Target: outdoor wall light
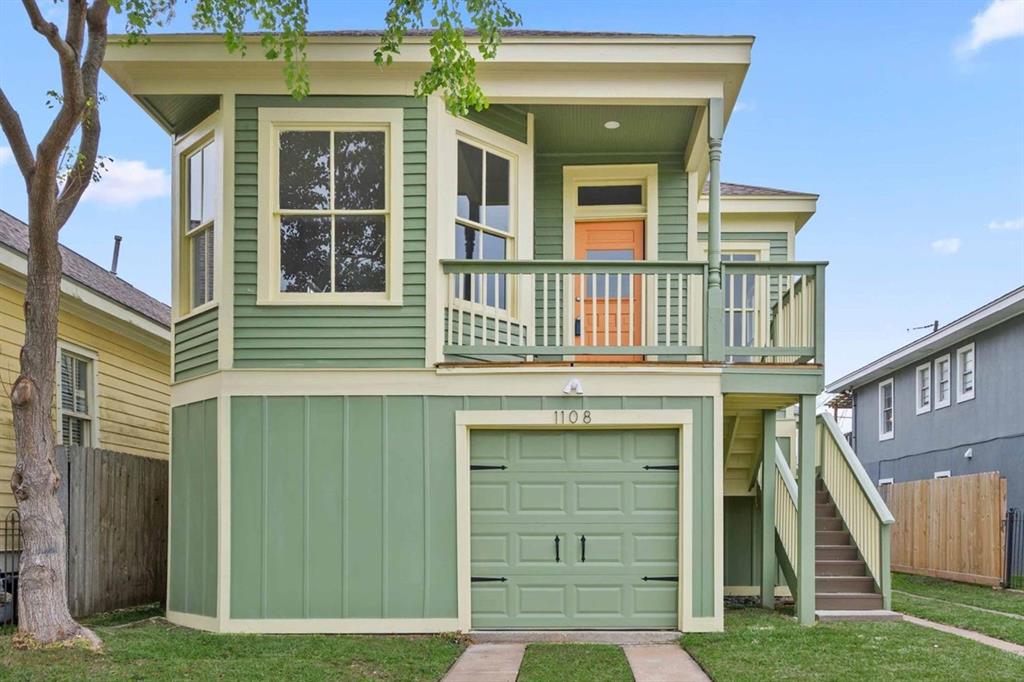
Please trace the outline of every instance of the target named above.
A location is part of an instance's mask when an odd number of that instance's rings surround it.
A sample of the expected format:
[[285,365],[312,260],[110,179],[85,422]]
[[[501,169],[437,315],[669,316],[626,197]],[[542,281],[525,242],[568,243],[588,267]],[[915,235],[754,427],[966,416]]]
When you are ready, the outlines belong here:
[[604,127],[607,129],[612,130],[618,129],[621,125],[619,121],[613,120],[609,120],[604,123]]
[[581,383],[579,379],[574,377],[568,382],[562,390],[563,394],[567,395],[573,393],[577,395],[582,395],[584,391]]

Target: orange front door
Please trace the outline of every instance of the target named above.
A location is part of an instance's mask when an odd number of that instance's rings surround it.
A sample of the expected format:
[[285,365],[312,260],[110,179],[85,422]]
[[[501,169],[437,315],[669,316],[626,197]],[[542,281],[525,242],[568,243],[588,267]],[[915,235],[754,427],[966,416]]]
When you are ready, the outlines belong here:
[[[576,344],[583,346],[636,346],[641,344],[643,319],[642,304],[642,276],[638,275],[578,275],[574,284],[573,303]],[[577,260],[600,261],[621,261],[644,260],[644,220],[577,222],[575,228],[575,255]],[[642,355],[576,355],[576,361],[637,361],[642,359]]]

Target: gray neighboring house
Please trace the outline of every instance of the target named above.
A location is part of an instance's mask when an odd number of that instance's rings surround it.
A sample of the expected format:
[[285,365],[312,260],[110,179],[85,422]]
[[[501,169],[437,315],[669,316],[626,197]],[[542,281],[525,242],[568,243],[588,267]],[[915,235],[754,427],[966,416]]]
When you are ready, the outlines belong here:
[[1018,288],[928,335],[873,362],[826,386],[827,393],[849,393],[853,405],[852,445],[875,483],[899,482],[993,471],[999,471],[1007,480],[1007,506],[1024,509],[1024,287]]

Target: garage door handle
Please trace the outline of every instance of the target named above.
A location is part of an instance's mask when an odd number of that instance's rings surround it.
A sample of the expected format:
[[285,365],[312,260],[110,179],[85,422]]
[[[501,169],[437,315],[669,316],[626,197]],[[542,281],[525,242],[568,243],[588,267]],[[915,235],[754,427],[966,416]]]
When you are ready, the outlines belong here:
[[581,563],[585,563],[586,559],[586,538],[583,534],[580,539],[581,545]]
[[641,579],[644,581],[655,581],[674,582],[678,582],[678,576],[645,576]]
[[560,561],[560,550],[559,552],[560,544],[560,538],[557,534],[554,538],[555,550],[555,559],[556,563]]

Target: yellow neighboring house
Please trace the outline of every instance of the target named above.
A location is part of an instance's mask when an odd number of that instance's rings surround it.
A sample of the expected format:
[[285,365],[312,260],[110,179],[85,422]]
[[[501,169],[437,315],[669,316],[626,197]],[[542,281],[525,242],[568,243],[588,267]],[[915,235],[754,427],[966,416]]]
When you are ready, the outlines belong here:
[[[57,378],[54,422],[59,442],[91,446],[155,458],[167,459],[169,447],[169,401],[170,307],[140,291],[101,266],[62,246],[63,275],[59,316]],[[15,445],[9,390],[18,373],[18,358],[24,335],[23,301],[27,267],[28,225],[0,209],[0,516],[15,506],[9,483],[15,462]]]

